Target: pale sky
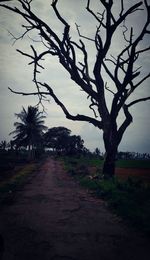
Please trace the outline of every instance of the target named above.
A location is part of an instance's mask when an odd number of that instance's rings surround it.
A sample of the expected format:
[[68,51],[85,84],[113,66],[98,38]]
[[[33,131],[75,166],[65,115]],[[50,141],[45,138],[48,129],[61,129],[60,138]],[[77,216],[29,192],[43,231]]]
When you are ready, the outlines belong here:
[[[22,110],[22,106],[26,108],[29,105],[36,105],[38,101],[35,96],[29,97],[20,96],[10,93],[8,86],[18,91],[30,92],[36,90],[32,81],[33,75],[32,67],[27,64],[31,61],[17,52],[16,49],[31,53],[30,44],[34,45],[39,52],[44,47],[38,42],[34,42],[27,36],[22,40],[20,40],[13,44],[12,36],[9,32],[16,36],[21,35],[22,30],[21,26],[22,20],[16,15],[0,8],[0,117],[1,121],[0,130],[0,141],[5,140],[9,141],[11,138],[8,134],[14,129],[13,124],[16,120],[13,113],[18,113]],[[75,115],[78,113],[93,116],[92,112],[89,108],[87,97],[74,82],[72,82],[67,72],[59,64],[56,58],[48,56],[43,63],[45,70],[40,74],[40,79],[54,87],[54,90],[64,103],[70,112]],[[119,147],[120,151],[150,152],[150,137],[149,133],[150,129],[150,102],[146,101],[138,104],[130,109],[133,116],[133,122],[129,127],[126,132]],[[65,126],[71,130],[72,134],[81,135],[85,142],[85,146],[92,151],[97,147],[102,151],[104,150],[102,136],[102,131],[85,122],[71,121],[67,119],[61,110],[55,103],[51,97],[49,102],[45,102],[44,105],[47,113],[45,123],[49,128],[59,126]],[[87,0],[59,0],[58,8],[71,26],[71,33],[74,40],[79,40],[75,25],[75,21],[79,26],[82,33],[87,36],[91,36],[95,34],[96,23],[93,17],[85,10]],[[33,6],[36,13],[48,23],[53,26],[60,36],[62,33],[62,27],[56,18],[48,0],[33,0]],[[133,25],[135,29],[135,36],[142,27],[145,18],[144,11],[139,11],[132,16],[128,22],[129,26]],[[134,93],[133,99],[149,96],[149,79]],[[118,33],[115,38],[110,53],[114,55],[122,46],[122,34]],[[142,62],[143,68],[143,75],[148,73],[150,65],[150,52],[143,56]],[[95,55],[94,46],[90,46],[90,42],[84,40],[89,52],[89,61],[91,68],[95,60]],[[91,6],[94,10],[99,11],[99,0],[91,0]],[[114,12],[117,14],[121,0],[115,0]],[[125,6],[138,1],[133,1],[125,0]],[[107,94],[108,100],[108,108],[111,101],[111,96]],[[36,33],[33,34],[34,39],[38,40]],[[149,40],[148,38],[144,40],[143,44],[147,43]],[[119,119],[118,123],[122,121],[122,114]],[[112,83],[108,79],[108,84]],[[82,58],[78,55],[79,60]]]

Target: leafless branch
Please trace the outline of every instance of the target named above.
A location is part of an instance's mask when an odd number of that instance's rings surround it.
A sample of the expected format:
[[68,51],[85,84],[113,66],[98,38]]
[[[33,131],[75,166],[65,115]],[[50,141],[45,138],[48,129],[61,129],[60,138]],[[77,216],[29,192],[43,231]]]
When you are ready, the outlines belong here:
[[124,104],[123,109],[125,117],[125,120],[124,121],[118,130],[118,142],[119,144],[121,140],[124,133],[130,124],[132,123],[133,119],[132,115],[131,114],[128,109],[128,106]]
[[49,95],[53,98],[57,105],[61,108],[68,119],[75,121],[77,120],[78,121],[85,121],[91,123],[97,127],[101,129],[102,129],[102,122],[87,116],[78,114],[74,116],[73,114],[72,116],[64,105],[58,98],[54,93],[52,89],[48,84],[44,83],[45,84],[41,83],[39,84],[43,86],[49,91]]
[[32,27],[28,27],[24,33],[17,37],[12,34],[14,33],[11,33],[8,29],[8,32],[13,38],[12,37],[13,43],[12,45],[14,45],[16,42],[17,41],[24,38],[25,35],[29,33],[28,32],[32,30],[33,28]]
[[58,0],[56,0],[52,1],[52,4],[51,4],[57,17],[61,22],[63,25],[64,23],[65,28],[64,29],[64,40],[63,38],[64,41],[67,40],[69,32],[70,26],[66,21],[60,14],[57,8],[57,6]]
[[111,94],[115,95],[115,94],[107,85],[107,81],[105,84],[105,89],[111,93]]
[[139,54],[150,50],[150,46],[149,46],[146,48],[142,49],[138,51],[136,51],[136,54]]
[[121,10],[119,16],[121,17],[124,11],[124,0],[121,0]]
[[87,37],[83,35],[81,35],[79,28],[81,27],[75,23],[78,34],[81,38],[87,39],[87,40],[95,42],[95,40],[91,38]]
[[141,102],[145,101],[150,100],[150,97],[145,97],[147,98],[141,98],[133,101],[126,106],[129,107],[130,107],[140,102]]
[[94,13],[96,12],[93,12],[90,8],[90,0],[88,0],[87,3],[87,7],[86,8],[89,13],[91,13],[94,18],[99,22],[100,26],[102,25],[105,29],[106,27],[107,26],[103,23],[105,10],[104,11],[102,14],[98,13],[101,17],[100,19],[98,16]]
[[[91,105],[90,103],[89,108],[93,111],[95,119],[96,118],[98,118],[97,114],[94,108],[95,105],[98,109],[98,103],[96,103],[91,97]],[[89,96],[88,97],[89,99]]]
[[135,86],[136,89],[138,86],[139,86],[146,80],[150,77],[150,73],[147,75],[138,82]]
[[49,92],[42,92],[44,91],[40,92],[27,92],[27,93],[19,91],[16,91],[9,87],[8,88],[12,93],[21,95],[25,96],[29,96],[32,95],[30,96],[35,95],[39,95],[40,93],[41,96],[45,95],[49,95]]

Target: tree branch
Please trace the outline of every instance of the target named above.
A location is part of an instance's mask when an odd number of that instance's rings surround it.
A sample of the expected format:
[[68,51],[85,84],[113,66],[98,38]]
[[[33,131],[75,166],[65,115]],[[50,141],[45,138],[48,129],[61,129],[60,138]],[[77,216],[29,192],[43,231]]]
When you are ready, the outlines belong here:
[[83,35],[81,35],[79,28],[80,26],[75,23],[77,29],[78,35],[82,38],[86,39],[90,41],[93,41],[95,44],[95,40],[91,38],[87,37]]
[[100,13],[101,16],[101,19],[99,18],[98,17],[90,8],[90,0],[88,0],[86,9],[87,9],[88,12],[91,13],[94,18],[99,22],[100,26],[102,25],[105,29],[106,28],[105,24],[103,23],[104,15],[104,11],[101,15]]
[[128,106],[124,104],[123,109],[125,117],[126,117],[124,121],[120,127],[117,132],[118,134],[118,138],[117,136],[118,142],[118,146],[119,144],[122,139],[124,133],[128,127],[132,122],[133,120],[132,116],[129,111],[128,108]]
[[25,96],[36,95],[42,95],[40,96],[46,95],[51,96],[54,100],[59,107],[60,105],[60,107],[68,119],[75,121],[83,121],[91,123],[100,129],[102,129],[102,122],[87,116],[78,114],[76,115],[75,116],[70,114],[67,109],[64,105],[57,97],[54,93],[52,89],[48,84],[44,83],[38,83],[41,85],[45,87],[48,91],[49,92],[44,92],[44,91],[25,93],[26,92],[15,91],[9,87],[8,89],[12,92],[12,93],[21,95]]
[[8,88],[12,93],[21,95],[26,96],[35,95],[39,95],[40,93],[41,97],[43,95],[49,95],[49,92],[42,92],[44,91],[38,92],[26,92],[28,93],[18,91],[14,91],[12,88],[8,87]]
[[54,93],[52,89],[48,84],[44,83],[45,84],[41,83],[39,84],[43,86],[49,91],[49,94],[54,100],[57,105],[61,107],[62,110],[66,116],[66,118],[67,118],[74,121],[85,121],[91,123],[100,129],[102,129],[103,125],[102,127],[102,122],[90,117],[83,115],[78,114],[75,116],[70,114],[66,107],[64,105],[58,98]]
[[148,74],[138,82],[135,86],[135,88],[136,88],[142,84],[142,83],[150,77],[150,73]]
[[129,107],[130,107],[140,102],[141,102],[145,101],[150,100],[150,97],[145,97],[147,98],[141,98],[133,101],[126,106]]

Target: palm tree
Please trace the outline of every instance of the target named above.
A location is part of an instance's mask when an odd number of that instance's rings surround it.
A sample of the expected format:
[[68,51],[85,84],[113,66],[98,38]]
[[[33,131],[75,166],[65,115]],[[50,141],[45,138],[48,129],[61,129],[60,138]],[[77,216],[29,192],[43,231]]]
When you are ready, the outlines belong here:
[[34,152],[34,148],[36,148],[42,144],[42,139],[44,132],[47,128],[48,127],[44,126],[44,120],[43,120],[45,117],[42,112],[39,112],[37,107],[28,106],[27,112],[24,107],[20,113],[15,113],[15,116],[20,119],[21,122],[15,122],[14,125],[16,129],[12,132],[9,134],[15,134],[14,138],[14,142],[15,142],[17,147],[23,146],[27,147],[28,146],[29,153],[29,157],[30,159],[33,158]]

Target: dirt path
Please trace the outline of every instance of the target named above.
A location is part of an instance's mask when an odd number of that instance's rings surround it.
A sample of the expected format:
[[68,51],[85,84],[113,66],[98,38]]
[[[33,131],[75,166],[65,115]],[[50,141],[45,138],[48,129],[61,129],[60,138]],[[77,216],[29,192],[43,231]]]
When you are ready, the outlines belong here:
[[83,189],[68,176],[63,169],[61,163],[52,159],[48,159],[41,168],[35,177],[24,187],[23,191],[19,191],[15,203],[3,209],[0,213],[0,233],[3,237],[5,242],[5,250],[3,260],[115,260],[143,260],[150,259],[150,252],[147,240],[136,232],[125,227],[118,218],[109,212],[106,207],[104,202],[99,199],[95,199]]

